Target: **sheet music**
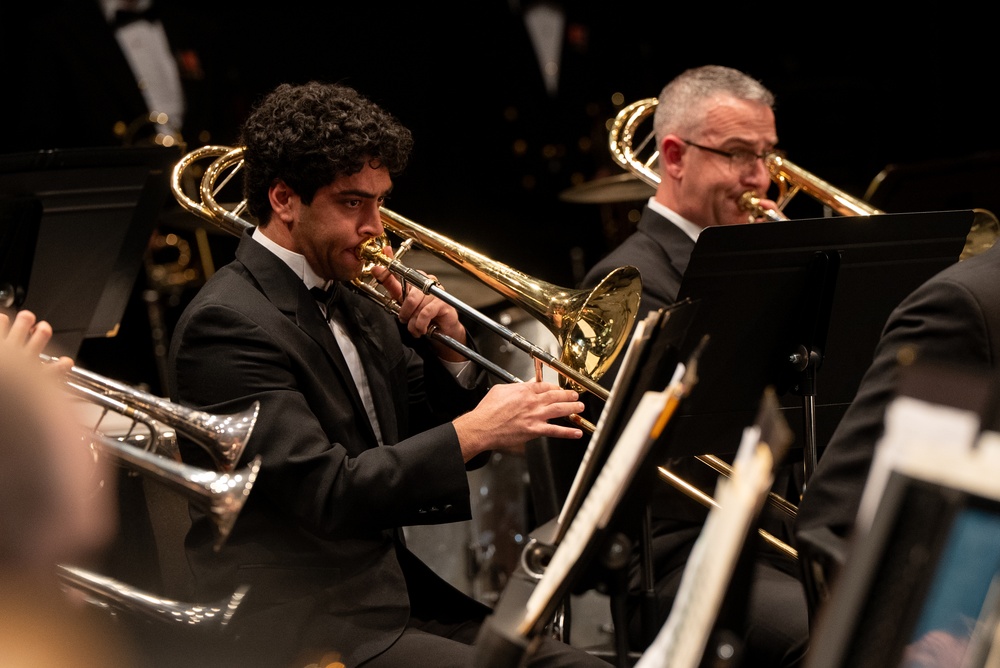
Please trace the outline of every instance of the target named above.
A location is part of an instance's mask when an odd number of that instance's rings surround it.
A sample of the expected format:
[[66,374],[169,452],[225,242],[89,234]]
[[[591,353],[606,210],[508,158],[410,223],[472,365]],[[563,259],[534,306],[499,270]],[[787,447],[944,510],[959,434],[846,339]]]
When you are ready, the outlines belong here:
[[616,377],[612,387],[609,400],[599,417],[590,441],[579,466],[567,496],[567,500],[562,507],[558,520],[559,526],[566,526],[573,518],[568,516],[570,508],[576,506],[574,502],[582,492],[582,486],[592,470],[592,462],[595,452],[604,446],[603,432],[613,403],[621,394],[618,390],[623,378],[631,378],[632,374],[625,371],[633,364],[641,345],[637,343],[648,337],[648,330],[659,317],[658,312],[651,312],[645,319],[638,322],[624,357],[620,373]]
[[890,474],[905,461],[926,458],[933,462],[943,458],[939,471],[953,470],[952,464],[968,453],[980,428],[979,416],[974,412],[932,403],[906,396],[899,396],[887,408],[885,418],[885,433],[878,443],[859,506],[856,524],[857,532],[867,532],[870,528]]
[[538,622],[566,579],[571,568],[577,564],[584,550],[597,530],[605,527],[634,474],[637,464],[653,441],[681,397],[677,388],[684,375],[685,365],[679,364],[669,387],[665,391],[645,393],[625,428],[562,540],[558,545],[543,575],[527,601],[525,615],[517,631],[526,636]]
[[676,599],[667,620],[654,640],[636,664],[635,668],[696,668],[700,663],[731,578],[733,568],[739,556],[751,523],[759,512],[773,479],[773,457],[768,445],[760,443],[760,427],[754,425],[745,429],[730,478],[720,478],[716,492],[719,507],[712,509],[696,542],[684,571]]
[[930,448],[910,453],[899,460],[895,469],[905,475],[986,498],[1000,500],[1000,487],[996,484],[1000,476],[1000,435],[995,432],[983,432],[973,446],[957,454],[950,453],[947,448]]

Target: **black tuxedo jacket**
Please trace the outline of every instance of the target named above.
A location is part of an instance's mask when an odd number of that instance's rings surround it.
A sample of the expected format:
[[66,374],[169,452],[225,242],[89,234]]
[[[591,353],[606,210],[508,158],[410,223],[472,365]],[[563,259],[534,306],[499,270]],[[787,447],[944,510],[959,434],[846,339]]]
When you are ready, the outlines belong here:
[[[217,553],[213,550],[214,530],[206,518],[195,511],[186,546],[200,600],[216,600],[243,584],[252,587],[232,623],[238,654],[264,664],[286,665],[290,658],[327,650],[339,653],[349,667],[379,653],[398,637],[411,614],[420,616],[446,609],[451,616],[481,619],[486,609],[444,583],[404,547],[400,526],[467,520],[471,515],[466,469],[450,418],[474,406],[484,390],[463,391],[440,364],[425,361],[417,352],[423,342],[405,345],[395,319],[367,297],[343,289],[346,320],[365,364],[385,445],[380,447],[332,333],[303,282],[278,258],[245,234],[237,250],[236,260],[216,273],[197,294],[178,322],[170,350],[172,399],[216,414],[243,411],[255,400],[260,402],[259,418],[240,465],[257,455],[264,457],[260,474],[225,546]],[[185,460],[204,466],[211,465],[196,446],[183,448]]]
[[905,347],[913,347],[917,361],[977,372],[997,373],[1000,348],[1000,244],[995,244],[990,250],[952,265],[927,281],[912,293],[890,314],[873,356],[873,361],[863,378],[856,395],[821,456],[800,504],[796,522],[797,531],[827,528],[843,538],[851,534],[877,442],[883,435],[885,409],[895,397],[899,375],[899,353]]

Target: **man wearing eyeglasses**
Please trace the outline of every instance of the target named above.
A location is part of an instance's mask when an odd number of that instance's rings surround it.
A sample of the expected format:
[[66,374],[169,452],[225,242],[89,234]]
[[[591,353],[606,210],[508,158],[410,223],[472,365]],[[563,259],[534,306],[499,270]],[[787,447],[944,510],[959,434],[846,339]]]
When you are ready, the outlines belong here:
[[[673,305],[700,231],[710,226],[746,224],[775,216],[776,203],[766,198],[771,179],[762,159],[778,145],[773,94],[754,78],[732,68],[710,65],[684,71],[662,89],[655,112],[654,128],[659,154],[660,183],[644,209],[635,231],[587,273],[581,287],[592,287],[618,265],[637,266],[644,281],[638,315]],[[808,611],[796,564],[784,555],[760,553],[749,597],[742,660],[735,665],[784,667],[801,665],[808,638]],[[641,611],[644,591],[638,554],[634,556],[630,576],[629,629],[631,649],[643,650],[650,640],[648,628],[659,629],[669,615],[690,551],[702,528],[708,510],[664,482],[650,493],[652,524],[652,558],[655,583],[656,620],[643,619]],[[719,476],[700,462],[690,458],[669,461],[670,470],[712,494]],[[618,370],[618,363],[599,381],[610,389]],[[752,194],[761,208],[750,212],[746,207],[747,192]],[[781,538],[790,537],[789,527],[766,527]],[[592,404],[591,413],[596,419],[604,405]]]

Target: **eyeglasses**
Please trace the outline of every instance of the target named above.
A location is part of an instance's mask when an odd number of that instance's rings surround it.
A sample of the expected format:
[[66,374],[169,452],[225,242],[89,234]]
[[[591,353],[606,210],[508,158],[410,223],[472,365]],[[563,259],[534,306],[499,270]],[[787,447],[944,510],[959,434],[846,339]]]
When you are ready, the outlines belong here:
[[752,168],[758,159],[763,161],[768,155],[775,155],[779,157],[784,157],[784,152],[777,150],[772,150],[766,151],[760,154],[756,154],[751,151],[744,149],[739,149],[732,151],[727,151],[698,144],[694,142],[684,139],[684,143],[688,145],[704,151],[728,158],[730,163],[730,167],[741,172],[746,171]]

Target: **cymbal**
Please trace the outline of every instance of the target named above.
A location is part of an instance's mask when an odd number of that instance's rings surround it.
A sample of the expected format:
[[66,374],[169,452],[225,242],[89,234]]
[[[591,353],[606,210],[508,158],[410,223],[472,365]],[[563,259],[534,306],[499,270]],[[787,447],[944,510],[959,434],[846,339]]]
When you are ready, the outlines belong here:
[[655,188],[629,173],[595,179],[567,189],[560,193],[559,198],[564,201],[578,203],[610,203],[640,201],[649,197],[654,194]]

